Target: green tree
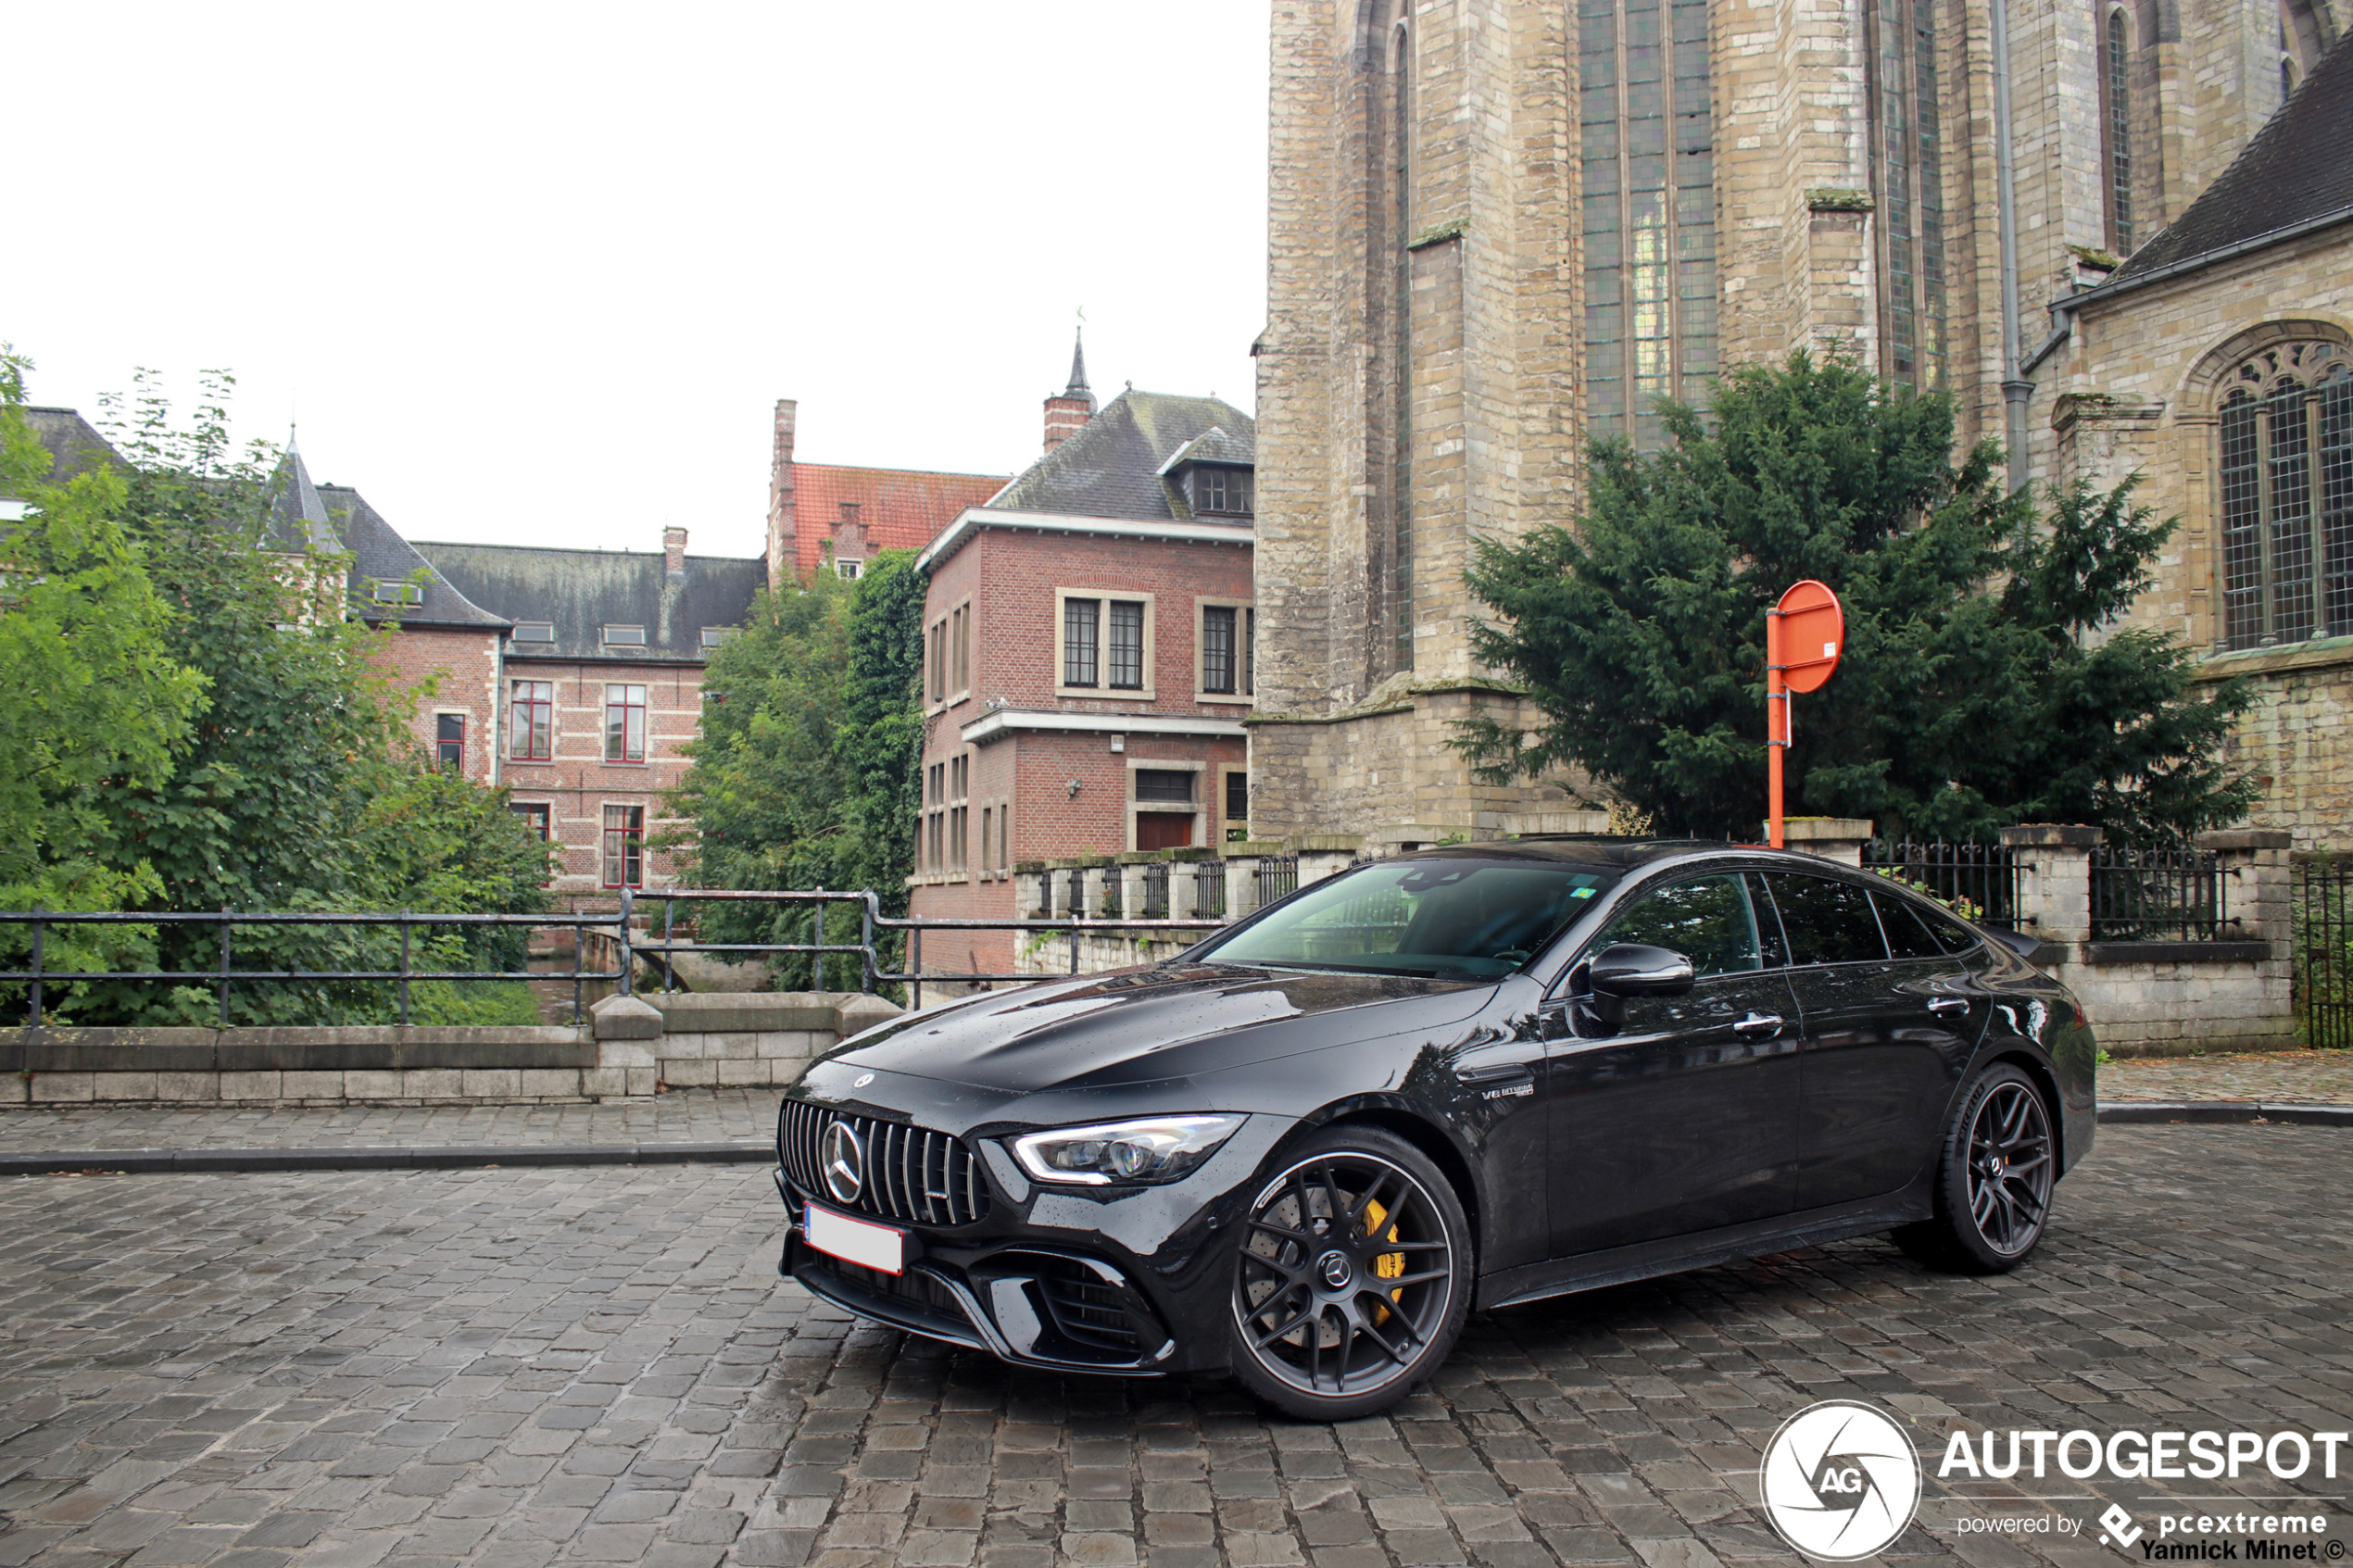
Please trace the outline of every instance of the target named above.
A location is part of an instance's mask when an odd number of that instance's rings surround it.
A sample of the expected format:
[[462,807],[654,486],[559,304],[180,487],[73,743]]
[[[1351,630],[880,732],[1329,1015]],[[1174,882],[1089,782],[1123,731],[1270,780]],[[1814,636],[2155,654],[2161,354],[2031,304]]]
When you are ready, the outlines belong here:
[[[715,652],[706,672],[702,734],[690,749],[695,763],[670,799],[673,811],[695,825],[675,842],[683,872],[702,886],[760,890],[875,889],[887,916],[904,914],[912,858],[924,723],[918,694],[925,580],[907,551],[876,556],[853,585],[822,572],[808,585],[787,583],[761,596],[743,631]],[[814,929],[807,908],[715,906],[698,913],[699,930],[715,940],[808,942]],[[812,965],[798,958],[776,966],[775,985],[786,990],[816,984]],[[827,941],[855,941],[860,924],[855,910],[844,905],[828,916]],[[836,985],[850,983],[850,964],[836,959],[826,976]],[[896,943],[886,943],[885,963],[895,963]]]
[[[126,486],[121,473],[95,465],[60,483],[50,482],[52,459],[23,413],[26,360],[0,347],[0,494],[23,499],[28,509],[0,535],[0,685],[9,696],[0,706],[0,908],[94,911],[132,908],[156,895],[161,885],[151,865],[138,859],[113,864],[102,853],[109,831],[99,799],[104,787],[147,787],[168,776],[202,695],[202,677],[173,658],[165,637],[170,618],[119,518]],[[44,967],[61,971],[149,967],[154,958],[152,927],[91,925],[53,927],[44,943]],[[28,927],[0,927],[0,955],[12,969],[31,957]],[[44,1010],[69,1006],[84,988],[69,985],[48,989]]]
[[2057,496],[2047,520],[1999,483],[1998,450],[1988,442],[1957,461],[1950,401],[1888,388],[1849,363],[1794,355],[1781,367],[1745,367],[1724,381],[1709,415],[1667,404],[1668,448],[1645,457],[1615,440],[1593,447],[1590,506],[1581,521],[1478,546],[1467,581],[1499,622],[1473,627],[1477,656],[1527,688],[1544,721],[1527,732],[1477,717],[1454,743],[1495,782],[1576,767],[1666,831],[1751,839],[1763,817],[1765,612],[1792,583],[1810,576],[1831,584],[1846,607],[1846,642],[1837,674],[1820,693],[1799,697],[1787,784],[1790,813],[1872,817],[1883,834],[1977,839],[2019,820],[2095,822],[2120,841],[2146,841],[2239,820],[2256,787],[2225,759],[2224,744],[2246,694],[2231,684],[2200,696],[2192,652],[2169,634],[2117,624],[2174,527],[2132,501],[2132,482],[2101,495],[2081,486]]

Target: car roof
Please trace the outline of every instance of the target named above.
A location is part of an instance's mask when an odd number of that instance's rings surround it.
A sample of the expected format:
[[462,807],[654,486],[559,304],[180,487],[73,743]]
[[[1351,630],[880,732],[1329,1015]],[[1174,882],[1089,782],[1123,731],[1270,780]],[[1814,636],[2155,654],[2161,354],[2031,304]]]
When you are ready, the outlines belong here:
[[1773,856],[1754,847],[1707,839],[1653,837],[1619,837],[1596,834],[1539,835],[1471,843],[1410,851],[1393,858],[1399,859],[1527,859],[1626,872],[1666,861],[1733,853],[1754,853],[1798,865],[1823,863],[1812,857]]

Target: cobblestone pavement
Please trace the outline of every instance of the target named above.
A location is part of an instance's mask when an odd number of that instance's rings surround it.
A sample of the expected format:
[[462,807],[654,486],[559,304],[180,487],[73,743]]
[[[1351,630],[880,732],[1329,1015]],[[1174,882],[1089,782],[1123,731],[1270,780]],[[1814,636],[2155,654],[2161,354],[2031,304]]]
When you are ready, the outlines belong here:
[[570,1104],[377,1107],[31,1107],[0,1110],[0,1151],[134,1148],[217,1148],[339,1146],[457,1146],[751,1140],[774,1138],[779,1091],[766,1087],[683,1090],[642,1100]]
[[2248,1100],[2315,1103],[2353,1103],[2353,1050],[2291,1050],[2181,1058],[2120,1059],[2098,1069],[2101,1100]]
[[[1960,1534],[1960,1516],[2094,1517],[2111,1496],[2134,1509],[2151,1483],[1940,1483],[1931,1478],[1947,1427],[2346,1429],[2353,1416],[2353,1343],[2341,1312],[2353,1271],[2333,1198],[2353,1182],[2353,1136],[2328,1128],[2113,1126],[2062,1191],[2054,1235],[2025,1271],[1994,1281],[1930,1274],[1879,1240],[1859,1241],[1477,1317],[1438,1381],[1390,1416],[1326,1428],[1276,1419],[1221,1384],[1054,1378],[852,1323],[773,1277],[781,1221],[764,1171],[718,1167],[13,1179],[1,1184],[0,1565],[516,1565],[565,1562],[931,1568],[1106,1565],[1354,1568],[1623,1562],[1686,1568],[1787,1555],[1752,1506],[1758,1449],[1780,1420],[1823,1397],[1864,1398],[1911,1416],[1932,1462],[1923,1515],[1889,1556],[2009,1564],[2116,1562],[2092,1525],[2071,1542]],[[2339,1513],[2347,1483],[2172,1483],[2204,1496],[2322,1497]]]

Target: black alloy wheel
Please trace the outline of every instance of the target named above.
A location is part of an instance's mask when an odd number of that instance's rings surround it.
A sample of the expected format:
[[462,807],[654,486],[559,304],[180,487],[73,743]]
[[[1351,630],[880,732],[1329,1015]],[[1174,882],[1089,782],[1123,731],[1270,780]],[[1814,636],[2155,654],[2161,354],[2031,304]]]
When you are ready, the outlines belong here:
[[1458,1335],[1469,1304],[1473,1265],[1468,1230],[1455,1192],[1427,1157],[1404,1140],[1375,1127],[1347,1125],[1325,1131],[1278,1156],[1279,1165],[1252,1199],[1237,1244],[1233,1294],[1234,1370],[1252,1391],[1286,1412],[1307,1419],[1345,1420],[1386,1408],[1405,1397],[1442,1362]]
[[2041,1239],[2048,1220],[2057,1172],[2057,1148],[2047,1105],[2038,1085],[2017,1065],[2000,1062],[1982,1074],[1963,1099],[1945,1140],[1937,1188],[1935,1219],[1897,1230],[1895,1239],[1908,1252],[1927,1262],[1973,1273],[2005,1273],[2024,1260]]

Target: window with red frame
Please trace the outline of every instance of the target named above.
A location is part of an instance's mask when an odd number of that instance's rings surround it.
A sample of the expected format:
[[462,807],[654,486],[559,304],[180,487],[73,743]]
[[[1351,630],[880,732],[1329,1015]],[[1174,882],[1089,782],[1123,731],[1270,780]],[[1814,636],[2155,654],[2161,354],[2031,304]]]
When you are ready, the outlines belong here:
[[603,886],[613,887],[643,887],[643,864],[644,810],[643,807],[606,805],[603,809]]
[[510,712],[510,758],[519,760],[552,760],[552,737],[554,682],[518,680],[511,684]]
[[641,684],[608,684],[606,690],[604,760],[640,763],[647,758],[647,687]]
[[463,772],[464,766],[466,715],[444,712],[436,715],[436,731],[434,758],[436,766],[451,771]]

